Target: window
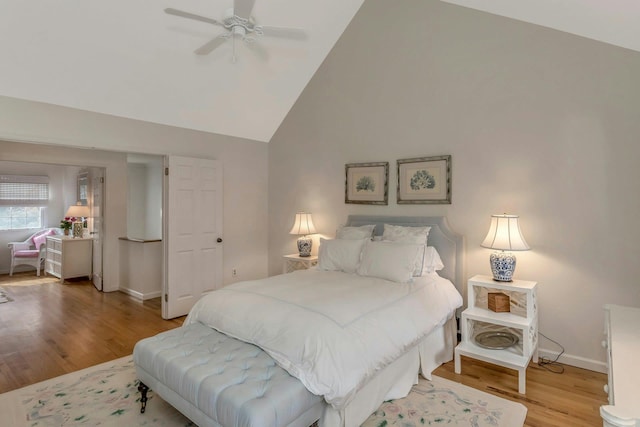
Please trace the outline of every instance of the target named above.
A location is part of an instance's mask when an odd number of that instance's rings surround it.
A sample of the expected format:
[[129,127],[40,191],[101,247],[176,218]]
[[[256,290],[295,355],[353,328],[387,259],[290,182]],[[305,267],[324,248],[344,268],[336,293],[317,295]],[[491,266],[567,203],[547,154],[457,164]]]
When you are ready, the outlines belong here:
[[44,207],[10,206],[0,206],[0,230],[22,229],[43,228]]
[[31,229],[43,228],[45,223],[45,212],[49,197],[48,186],[49,177],[43,176],[32,176],[0,175],[0,230]]

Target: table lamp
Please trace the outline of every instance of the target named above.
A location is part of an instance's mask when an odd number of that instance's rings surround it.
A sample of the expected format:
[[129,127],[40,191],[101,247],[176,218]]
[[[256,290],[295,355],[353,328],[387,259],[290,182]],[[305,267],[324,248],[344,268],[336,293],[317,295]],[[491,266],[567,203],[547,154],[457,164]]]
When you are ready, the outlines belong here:
[[519,216],[503,214],[504,215],[492,215],[490,228],[488,233],[481,246],[487,248],[496,249],[496,252],[492,253],[490,257],[490,264],[494,280],[499,281],[512,281],[514,270],[515,272],[516,258],[512,253],[504,251],[523,251],[531,249],[523,238],[518,221]]
[[84,220],[90,215],[89,207],[84,205],[71,205],[64,216],[69,217],[74,217],[77,219],[73,224],[73,238],[79,238],[83,237]]
[[298,212],[295,217],[295,221],[293,226],[289,233],[300,236],[297,241],[297,245],[300,257],[307,257],[311,255],[312,239],[307,235],[316,233],[316,231],[312,221],[312,217],[310,213],[302,212]]

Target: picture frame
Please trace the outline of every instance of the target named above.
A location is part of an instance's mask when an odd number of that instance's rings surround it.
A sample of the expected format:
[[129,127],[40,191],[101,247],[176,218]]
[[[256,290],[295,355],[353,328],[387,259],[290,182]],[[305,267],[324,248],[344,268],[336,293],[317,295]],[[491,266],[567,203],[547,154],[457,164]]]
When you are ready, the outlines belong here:
[[424,157],[397,160],[397,204],[451,204],[451,155]]
[[376,162],[372,163],[353,163],[345,165],[345,203],[356,204],[388,205],[388,186],[389,162]]

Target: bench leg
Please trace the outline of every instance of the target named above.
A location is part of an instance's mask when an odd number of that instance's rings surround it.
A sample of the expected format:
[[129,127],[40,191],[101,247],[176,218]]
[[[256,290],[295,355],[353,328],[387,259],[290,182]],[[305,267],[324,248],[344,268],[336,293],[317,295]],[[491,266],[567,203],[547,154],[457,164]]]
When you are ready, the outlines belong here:
[[145,414],[147,398],[147,393],[149,389],[144,383],[140,382],[138,388],[138,390],[141,394],[141,408],[140,412]]

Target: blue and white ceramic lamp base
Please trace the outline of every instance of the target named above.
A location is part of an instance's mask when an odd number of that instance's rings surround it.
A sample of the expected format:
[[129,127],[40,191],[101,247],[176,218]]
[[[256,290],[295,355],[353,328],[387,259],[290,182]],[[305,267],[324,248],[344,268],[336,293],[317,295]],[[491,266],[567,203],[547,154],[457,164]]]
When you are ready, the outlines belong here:
[[513,280],[513,276],[516,264],[516,257],[512,253],[504,252],[493,252],[490,257],[490,264],[494,280],[499,281],[509,282]]
[[311,238],[307,236],[303,236],[303,237],[298,238],[297,243],[300,258],[301,257],[309,257],[311,254],[312,244],[312,240]]

